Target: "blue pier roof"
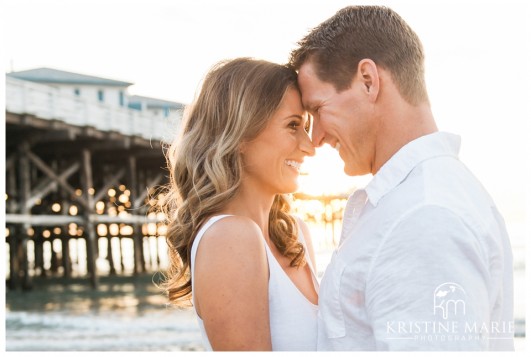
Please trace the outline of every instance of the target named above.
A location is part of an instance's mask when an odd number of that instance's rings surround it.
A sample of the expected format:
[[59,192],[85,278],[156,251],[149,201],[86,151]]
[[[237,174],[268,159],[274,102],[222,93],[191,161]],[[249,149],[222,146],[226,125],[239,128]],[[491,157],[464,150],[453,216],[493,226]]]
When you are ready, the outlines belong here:
[[183,109],[185,105],[181,103],[170,101],[159,99],[148,97],[135,95],[129,96],[129,103],[130,107],[135,106],[140,107],[142,101],[148,108],[153,109],[166,109],[164,108],[173,109]]
[[5,75],[15,78],[33,82],[46,83],[76,84],[93,85],[120,87],[127,87],[133,84],[133,83],[86,75],[49,68],[37,68],[28,70],[8,73]]

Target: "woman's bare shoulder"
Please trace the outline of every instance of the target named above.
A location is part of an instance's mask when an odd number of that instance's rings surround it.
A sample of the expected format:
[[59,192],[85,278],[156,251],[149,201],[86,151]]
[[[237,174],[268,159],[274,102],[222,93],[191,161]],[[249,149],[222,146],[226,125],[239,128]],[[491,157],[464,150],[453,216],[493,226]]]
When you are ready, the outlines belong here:
[[258,225],[248,218],[235,216],[230,216],[215,222],[205,233],[200,243],[198,253],[200,259],[196,260],[194,290],[195,307],[198,314],[203,320],[211,345],[215,349],[221,346],[237,344],[242,346],[242,341],[255,341],[258,327],[264,336],[268,337],[269,328],[268,319],[268,266],[263,237]]
[[246,217],[240,216],[228,216],[219,220],[207,229],[202,238],[198,248],[198,254],[211,256],[214,255],[219,259],[227,255],[228,258],[238,255],[255,256],[264,254],[264,241],[262,233],[257,224],[252,220]]

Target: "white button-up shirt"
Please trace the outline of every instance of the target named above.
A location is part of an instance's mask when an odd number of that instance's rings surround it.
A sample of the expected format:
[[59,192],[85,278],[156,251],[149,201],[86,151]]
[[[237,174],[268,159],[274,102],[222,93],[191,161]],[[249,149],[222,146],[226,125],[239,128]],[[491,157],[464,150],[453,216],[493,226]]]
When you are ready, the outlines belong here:
[[318,350],[514,350],[512,253],[504,222],[488,193],[458,158],[460,138],[452,134],[437,132],[417,139],[404,146],[379,170],[365,189],[357,190],[347,201],[340,243],[322,280],[319,293]]

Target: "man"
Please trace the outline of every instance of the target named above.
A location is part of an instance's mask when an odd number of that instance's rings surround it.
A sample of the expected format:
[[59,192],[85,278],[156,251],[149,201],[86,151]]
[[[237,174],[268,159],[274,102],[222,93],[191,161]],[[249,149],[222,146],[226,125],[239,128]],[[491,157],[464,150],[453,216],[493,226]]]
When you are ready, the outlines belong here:
[[376,6],[355,6],[345,8],[310,32],[291,54],[290,65],[299,71],[299,81],[304,105],[314,117],[312,139],[316,147],[326,143],[336,148],[345,165],[343,170],[351,176],[371,173],[374,177],[364,189],[357,190],[347,201],[340,243],[322,280],[319,301],[319,350],[514,350],[512,254],[504,222],[489,195],[458,158],[460,137],[439,131],[432,115],[424,80],[424,54],[419,38],[399,15],[390,9]]

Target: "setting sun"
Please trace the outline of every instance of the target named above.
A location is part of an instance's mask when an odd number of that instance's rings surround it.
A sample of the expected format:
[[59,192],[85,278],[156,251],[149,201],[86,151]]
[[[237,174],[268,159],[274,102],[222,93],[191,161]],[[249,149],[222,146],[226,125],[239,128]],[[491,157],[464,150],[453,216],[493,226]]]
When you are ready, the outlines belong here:
[[313,196],[325,196],[342,195],[346,197],[353,192],[356,188],[365,186],[371,177],[370,175],[358,177],[351,177],[346,175],[343,170],[344,164],[336,151],[328,145],[324,145],[316,150],[316,155],[312,157],[307,157],[301,171],[303,171],[299,179],[300,186],[298,192]]

